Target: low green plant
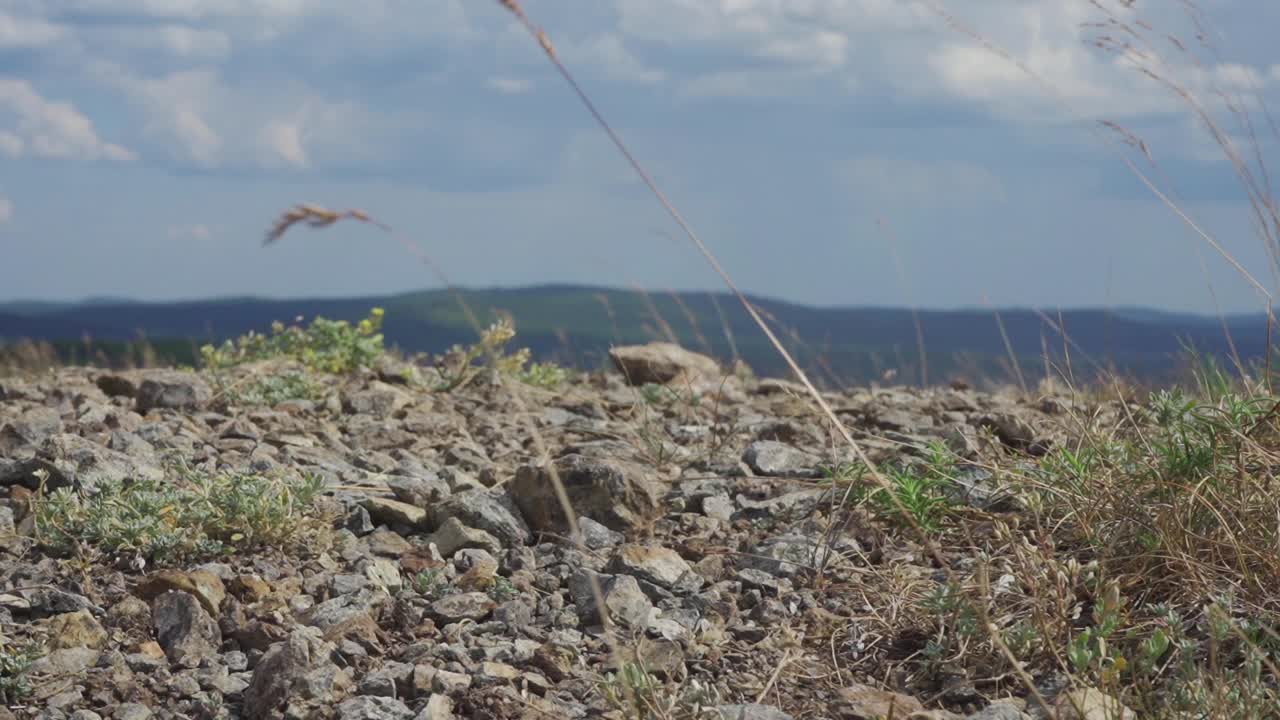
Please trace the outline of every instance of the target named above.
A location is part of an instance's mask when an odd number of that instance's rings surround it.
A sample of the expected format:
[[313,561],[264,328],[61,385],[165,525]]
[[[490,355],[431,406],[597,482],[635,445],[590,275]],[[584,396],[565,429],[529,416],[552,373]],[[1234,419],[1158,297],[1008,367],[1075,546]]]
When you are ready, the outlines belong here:
[[658,407],[669,407],[679,405],[685,406],[689,409],[697,408],[702,403],[702,394],[691,390],[684,392],[676,387],[654,383],[645,383],[638,388],[641,398],[646,405]]
[[57,552],[90,552],[117,556],[131,555],[159,565],[216,557],[262,547],[282,547],[299,538],[309,528],[318,526],[319,513],[314,503],[324,486],[320,478],[308,475],[298,480],[273,479],[262,475],[232,472],[213,473],[177,467],[172,478],[101,482],[92,492],[76,492],[66,486],[47,493],[42,487],[33,500],[36,541]]
[[950,478],[954,463],[953,456],[942,444],[934,443],[929,448],[930,456],[922,466],[912,467],[902,466],[881,468],[889,485],[889,489],[873,484],[866,476],[866,467],[858,463],[843,463],[821,467],[825,479],[833,488],[843,488],[852,485],[851,498],[857,502],[865,502],[880,516],[902,523],[894,497],[922,529],[928,532],[935,532],[941,529],[941,521],[952,504],[947,492],[952,483]]
[[434,600],[443,597],[449,584],[442,570],[436,569],[419,571],[413,576],[412,585],[415,592],[427,599]]
[[600,685],[602,694],[608,703],[617,710],[623,713],[625,717],[639,719],[656,717],[656,700],[662,686],[640,663],[624,663],[617,673],[607,673]]
[[201,348],[201,358],[205,367],[214,370],[225,369],[248,362],[277,358],[294,359],[313,371],[341,374],[372,365],[384,354],[384,340],[381,330],[384,314],[383,308],[373,308],[368,316],[354,325],[342,320],[336,321],[317,316],[308,327],[273,322],[270,336],[252,332],[232,341],[228,340],[220,346],[206,345]]
[[1125,602],[1115,582],[1108,584],[1093,606],[1093,625],[1080,631],[1069,643],[1066,653],[1074,671],[1080,675],[1094,674],[1103,685],[1114,685],[1130,663],[1118,647],[1109,642],[1124,620],[1122,613]]
[[922,603],[922,607],[935,618],[937,625],[935,636],[927,642],[922,652],[923,658],[936,669],[945,666],[951,654],[957,652],[958,648],[980,637],[983,631],[976,610],[965,595],[952,584],[940,584],[931,590]]
[[[478,342],[468,346],[455,345],[443,355],[438,366],[442,379],[433,389],[442,392],[449,392],[465,387],[482,374],[486,369],[531,385],[549,389],[556,387],[567,379],[567,371],[552,363],[530,363],[531,351],[527,348],[521,348],[508,355],[506,347],[515,336],[515,330],[508,319],[502,317],[483,331]],[[476,364],[484,360],[488,365]]]
[[553,389],[563,384],[568,378],[568,371],[554,363],[540,363],[536,362],[530,364],[528,368],[519,371],[516,375],[517,379],[529,385],[546,389]]
[[649,672],[642,662],[629,661],[622,664],[617,672],[605,673],[597,682],[597,688],[608,705],[617,713],[627,720],[711,720],[722,716],[715,706],[721,703],[719,692],[694,680],[684,684],[662,681]]
[[514,598],[519,594],[510,579],[504,576],[499,575],[494,577],[493,584],[488,593],[495,601],[500,603],[505,602]]
[[35,644],[26,644],[19,646],[0,640],[0,704],[7,705],[18,703],[31,694],[32,690],[27,674],[35,660],[44,654],[43,649]]
[[306,400],[317,401],[323,399],[327,392],[326,386],[307,373],[289,372],[258,377],[238,386],[229,386],[226,391],[227,398],[242,405],[271,406],[290,400]]
[[1280,572],[1274,553],[1262,550],[1280,541],[1275,522],[1280,481],[1268,469],[1268,447],[1280,437],[1274,415],[1277,399],[1227,393],[1212,399],[1194,399],[1176,388],[1153,393],[1146,404],[1134,412],[1136,426],[1129,433],[1100,433],[1073,448],[1062,448],[1041,459],[1040,486],[1088,543],[1102,554],[1150,564],[1140,572],[1163,568],[1148,579],[1177,581],[1184,570],[1202,578],[1207,570],[1218,567],[1222,581],[1244,582],[1262,594]]

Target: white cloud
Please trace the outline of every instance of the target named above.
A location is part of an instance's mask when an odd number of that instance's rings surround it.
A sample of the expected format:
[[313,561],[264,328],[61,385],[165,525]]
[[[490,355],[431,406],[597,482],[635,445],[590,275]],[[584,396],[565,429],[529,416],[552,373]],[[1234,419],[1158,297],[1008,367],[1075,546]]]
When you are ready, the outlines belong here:
[[84,29],[80,31],[86,42],[90,41],[97,47],[107,48],[114,53],[137,50],[160,51],[176,58],[196,60],[212,60],[224,58],[231,52],[233,45],[230,35],[223,30],[197,27],[181,24],[166,24],[158,26],[125,26],[121,27],[109,26],[99,29]]
[[991,205],[1005,202],[1008,194],[1003,181],[986,168],[969,163],[944,160],[926,161],[877,155],[864,155],[836,164],[835,176],[840,185],[857,198],[860,206],[890,209],[909,209],[915,212],[925,209],[988,209]]
[[532,84],[528,79],[498,76],[488,78],[486,83],[489,87],[503,94],[521,94],[529,92],[532,88]]
[[165,236],[169,236],[169,240],[208,240],[214,233],[214,229],[203,223],[193,223],[189,224],[170,225],[165,230]]
[[14,125],[9,129],[0,130],[0,151],[13,156],[28,154],[39,157],[55,158],[104,159],[122,161],[135,159],[133,152],[119,145],[102,140],[98,135],[93,123],[70,102],[46,100],[25,80],[0,77],[0,111],[7,110]]
[[295,121],[273,120],[264,127],[260,139],[265,148],[277,159],[287,165],[298,168],[305,168],[308,164],[307,152],[303,144],[302,130],[299,122]]
[[1265,78],[1262,70],[1241,64],[1228,62],[1217,65],[1213,68],[1214,79],[1221,88],[1230,91],[1243,91],[1247,92],[1262,87],[1265,83]]
[[606,76],[619,81],[650,85],[662,82],[666,76],[664,71],[647,65],[627,48],[622,38],[614,33],[605,33],[596,36],[586,43],[579,45],[569,45],[561,48],[564,55],[574,62],[587,64],[603,72]]
[[213,228],[205,224],[198,223],[192,224],[173,225],[167,228],[166,233],[167,237],[171,240],[202,240],[210,238],[213,233]]
[[843,33],[825,30],[817,30],[806,36],[771,38],[762,45],[758,52],[763,56],[784,61],[790,64],[813,67],[820,70],[833,69],[845,66],[849,42],[848,37]]
[[397,107],[396,112],[376,113],[356,101],[331,101],[299,80],[279,78],[261,79],[253,85],[227,83],[219,66],[211,65],[154,76],[143,76],[120,64],[96,63],[93,73],[105,84],[122,92],[142,119],[140,130],[179,163],[209,168],[311,168],[330,162],[368,162],[380,152],[391,153],[387,146],[396,140],[391,131],[395,123],[420,127],[421,112]]
[[[468,9],[474,4],[463,0],[369,0],[357,3],[346,0],[25,0],[32,14],[40,13],[50,17],[61,15],[86,15],[110,19],[115,24],[145,29],[167,24],[193,26],[238,33],[245,40],[269,40],[308,24],[331,24],[346,31],[348,41],[359,40],[359,34],[376,32],[379,38],[364,38],[365,42],[400,40],[420,40],[431,37],[462,37],[472,34],[469,14],[497,14],[488,8],[481,13]],[[335,43],[329,46],[335,53],[347,48]]]
[[49,45],[64,37],[65,31],[62,27],[37,17],[21,17],[0,11],[0,48],[36,48]]
[[215,109],[220,82],[215,70],[208,68],[175,72],[159,77],[140,77],[123,67],[108,63],[94,65],[94,73],[108,84],[122,91],[144,111],[143,132],[163,139],[176,157],[207,167],[217,166],[224,141],[210,123],[207,116]]
[[[691,78],[679,86],[678,97],[690,99],[719,99],[728,98],[762,100],[778,100],[801,97],[815,91],[812,77],[806,73],[792,70],[760,69],[711,72]],[[854,82],[850,76],[845,82]]]
[[[206,20],[231,17],[277,18],[290,18],[305,14],[309,3],[304,0],[44,0],[51,12],[94,14],[107,17],[128,18],[141,16],[149,18],[187,20]],[[319,7],[327,3],[313,3]]]
[[12,157],[18,157],[22,155],[25,147],[25,144],[21,137],[13,133],[5,131],[0,131],[0,153]]
[[[686,95],[780,97],[788,93],[769,85],[777,81],[779,68],[760,67],[760,58],[792,69],[827,74],[835,94],[882,92],[926,103],[949,99],[976,103],[1003,117],[1021,121],[1057,123],[1065,119],[1054,97],[1055,92],[1081,116],[1117,118],[1184,112],[1184,108],[1169,92],[1133,67],[1132,58],[1120,59],[1098,50],[1090,41],[1101,32],[1088,29],[1088,24],[1106,17],[1092,3],[1057,0],[990,0],[981,3],[941,2],[952,17],[1009,53],[1053,87],[1051,93],[1009,61],[994,54],[916,0],[618,0],[618,25],[624,36],[666,46],[694,47],[719,53],[715,69],[696,68],[677,79]],[[1173,52],[1164,33],[1191,39],[1195,34],[1178,3],[1143,6],[1141,18],[1151,24],[1150,39],[1166,55],[1162,71],[1187,83],[1197,96],[1209,96],[1210,83],[1232,92],[1267,85],[1280,86],[1280,65],[1268,70],[1237,62],[1202,61],[1208,72],[1201,72],[1189,57]],[[1114,0],[1099,0],[1122,21],[1136,17]],[[849,81],[854,70],[863,82]]]
[[0,193],[0,225],[7,224],[12,220],[13,214],[13,206],[11,201],[5,196]]
[[[61,73],[75,63],[127,100],[127,143],[202,167],[324,168],[335,158],[398,158],[383,128],[394,127],[404,136],[422,136],[458,125],[450,120],[475,111],[473,96],[454,101],[457,88],[515,94],[530,92],[550,72],[539,50],[498,4],[457,0],[43,0],[0,0],[0,46],[23,37],[58,48],[42,50]],[[654,97],[714,101],[730,98],[831,105],[890,97],[929,105],[966,104],[1024,124],[1057,123],[1067,119],[1030,77],[939,20],[920,0],[608,0],[585,8],[555,3],[529,8],[576,72],[592,73],[591,86],[628,84],[672,89]],[[1083,116],[1121,119],[1182,111],[1176,99],[1131,68],[1089,47],[1081,25],[1097,16],[1083,0],[987,0],[981,3],[943,2],[966,21],[1048,79]],[[1280,89],[1280,64],[1266,71],[1236,61],[1189,74],[1201,89],[1211,83],[1236,90],[1251,82]],[[0,120],[0,157],[35,153],[33,139]],[[1157,28],[1179,11],[1155,5],[1143,10]],[[408,127],[428,112],[436,122]]]

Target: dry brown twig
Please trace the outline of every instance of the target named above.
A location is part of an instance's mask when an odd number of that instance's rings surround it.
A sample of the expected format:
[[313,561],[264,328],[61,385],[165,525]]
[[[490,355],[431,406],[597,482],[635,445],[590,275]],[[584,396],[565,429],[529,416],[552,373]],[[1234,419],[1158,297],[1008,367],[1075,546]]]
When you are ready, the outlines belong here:
[[[311,204],[299,204],[283,214],[268,233],[264,246],[277,241],[294,225],[302,223],[318,228],[328,227],[343,219],[352,219],[372,225],[391,235],[433,272],[439,281],[450,290],[472,328],[480,336],[484,331],[482,324],[462,295],[443,272],[417,243],[361,210],[333,211]],[[545,466],[551,479],[554,491],[570,531],[570,535],[579,549],[587,551],[574,509],[541,434],[533,420],[519,382],[512,386],[511,396],[518,409],[517,415],[523,420],[532,440],[539,464]],[[606,642],[614,658],[623,658],[615,636],[612,622],[598,578],[593,574],[588,574],[590,588],[601,618]],[[491,366],[496,367],[497,349],[485,346]],[[624,683],[624,691],[630,700],[631,689]]]
[[351,219],[370,224],[390,232],[390,227],[374,219],[362,210],[354,209],[339,212],[330,210],[313,204],[299,204],[282,214],[266,235],[263,245],[268,245],[279,240],[292,226],[301,223],[314,228],[328,227],[344,219]]
[[[543,48],[548,59],[634,171],[738,300],[805,388],[823,414],[868,472],[867,477],[886,493],[897,512],[930,555],[940,565],[953,587],[962,587],[937,542],[925,532],[894,492],[890,481],[871,460],[803,370],[697,234],[657,185],[556,54],[546,34],[527,17],[517,0],[498,0],[501,5],[510,11]],[[1047,701],[1000,636],[998,631],[984,613],[982,623],[992,643],[1015,669],[1020,680],[1039,705],[1051,716],[1052,712]],[[848,502],[853,490],[851,483],[842,501],[842,505]],[[833,554],[828,551],[823,557],[828,558]],[[974,607],[983,608],[981,602]]]

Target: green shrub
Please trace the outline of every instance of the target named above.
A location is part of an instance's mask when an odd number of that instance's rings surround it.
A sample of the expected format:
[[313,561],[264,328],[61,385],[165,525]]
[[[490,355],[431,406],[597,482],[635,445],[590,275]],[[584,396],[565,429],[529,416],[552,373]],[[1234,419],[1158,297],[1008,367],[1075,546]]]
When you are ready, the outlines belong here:
[[455,345],[443,357],[439,365],[442,380],[434,387],[438,391],[447,392],[462,388],[476,379],[485,369],[485,365],[476,365],[477,361],[483,360],[488,362],[490,370],[504,376],[512,377],[524,383],[548,389],[553,388],[565,381],[568,372],[552,363],[536,363],[529,365],[531,354],[529,348],[521,348],[508,355],[505,347],[515,336],[515,330],[506,318],[497,321],[482,332],[478,342],[466,347]]
[[135,555],[157,565],[223,556],[235,551],[288,544],[316,521],[318,514],[314,503],[324,484],[311,475],[297,481],[274,480],[260,475],[228,472],[213,474],[181,468],[173,480],[138,480],[100,484],[91,495],[61,488],[47,494],[41,491],[34,500],[36,540],[44,546],[58,552],[87,551],[117,556]]
[[880,516],[901,524],[906,521],[900,516],[895,499],[924,531],[939,531],[941,520],[951,505],[947,492],[952,482],[950,478],[954,463],[951,454],[939,443],[930,446],[930,459],[921,468],[895,467],[881,469],[890,488],[880,487],[866,477],[866,468],[860,464],[841,464],[822,468],[826,479],[835,488],[853,484],[850,498],[856,502],[865,502]]
[[437,569],[419,571],[413,578],[412,587],[419,595],[430,600],[437,600],[444,597],[449,586],[447,579],[441,570]]
[[289,372],[253,378],[242,385],[229,385],[225,391],[228,398],[242,405],[251,405],[272,406],[288,400],[321,400],[328,390],[325,385],[306,373]]
[[384,313],[383,308],[374,308],[367,317],[354,326],[345,321],[334,321],[317,316],[308,327],[287,326],[279,322],[273,323],[270,336],[251,332],[234,341],[227,341],[220,346],[206,345],[201,348],[201,357],[205,367],[214,370],[224,369],[248,362],[277,358],[294,359],[313,371],[341,374],[372,365],[384,352],[384,339],[381,330]]
[[29,644],[19,647],[0,641],[0,703],[5,705],[16,704],[31,694],[32,688],[26,676],[33,662],[44,654],[40,646]]

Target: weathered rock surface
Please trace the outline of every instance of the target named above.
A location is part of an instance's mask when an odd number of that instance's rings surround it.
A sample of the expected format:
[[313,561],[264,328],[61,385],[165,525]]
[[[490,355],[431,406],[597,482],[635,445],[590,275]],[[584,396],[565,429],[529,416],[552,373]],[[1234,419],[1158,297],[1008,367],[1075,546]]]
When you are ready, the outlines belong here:
[[144,414],[154,409],[197,410],[210,401],[213,393],[205,380],[193,373],[179,371],[160,370],[145,372],[136,390],[137,411]]
[[[651,521],[659,511],[661,490],[658,482],[640,464],[618,461],[608,462],[573,454],[554,461],[554,469],[576,513],[587,516],[614,530],[624,531],[636,529]],[[509,491],[529,526],[537,530],[564,533],[568,530],[567,521],[556,493],[550,468],[525,465],[520,467],[510,485]]]
[[339,668],[333,661],[334,646],[324,640],[320,630],[313,628],[299,628],[291,633],[286,640],[272,645],[261,658],[244,693],[245,716],[251,720],[286,717],[286,706],[290,709],[314,708],[323,703],[339,701],[349,692],[353,683],[348,672]]
[[[266,403],[227,391],[273,375],[257,365],[217,380],[198,372],[62,369],[40,377],[5,379],[0,404],[0,532],[15,539],[0,545],[0,615],[7,641],[39,643],[45,650],[29,671],[39,691],[23,701],[42,720],[110,718],[238,720],[613,717],[599,680],[617,668],[602,630],[606,616],[626,654],[662,685],[695,690],[707,717],[772,720],[794,717],[874,717],[892,706],[899,717],[1022,718],[1027,705],[997,703],[977,711],[990,688],[850,685],[836,695],[811,677],[925,677],[930,673],[885,671],[920,655],[927,641],[882,620],[881,608],[866,605],[893,592],[919,595],[941,581],[929,554],[866,506],[840,508],[838,533],[824,535],[841,493],[822,483],[823,469],[846,463],[794,382],[730,380],[711,358],[660,345],[614,349],[612,360],[628,374],[599,374],[538,395],[529,411],[540,433],[536,443],[506,382],[475,382],[456,392],[433,392],[423,385],[437,370],[409,364],[316,379],[318,394]],[[105,483],[181,483],[198,473],[231,472],[283,482],[314,475],[325,487],[307,526],[281,548],[238,549],[243,533],[221,536],[229,551],[166,564],[135,546],[113,552],[56,551],[36,541],[33,508],[40,482],[88,503]],[[1066,405],[949,389],[880,388],[827,394],[828,400],[877,462],[920,464],[927,442],[957,443],[963,457],[1032,458],[1055,439],[1052,420]],[[947,500],[997,519],[1021,511],[1016,488],[997,483],[974,464],[955,471]],[[538,444],[545,445],[579,520],[580,537],[572,539],[547,466],[539,464]],[[244,509],[286,516],[243,495]],[[666,383],[669,398],[633,386]],[[173,509],[157,505],[151,518],[163,524]],[[962,574],[968,558],[950,558]]]
[[221,635],[218,625],[193,595],[182,591],[170,590],[158,596],[153,602],[152,614],[157,640],[171,663],[186,667],[195,667],[216,654],[221,643]]
[[708,379],[716,377],[721,372],[717,362],[713,358],[689,351],[672,343],[652,343],[641,346],[621,346],[612,348],[609,353],[614,365],[631,385],[642,385],[647,383],[664,384],[681,379]]

